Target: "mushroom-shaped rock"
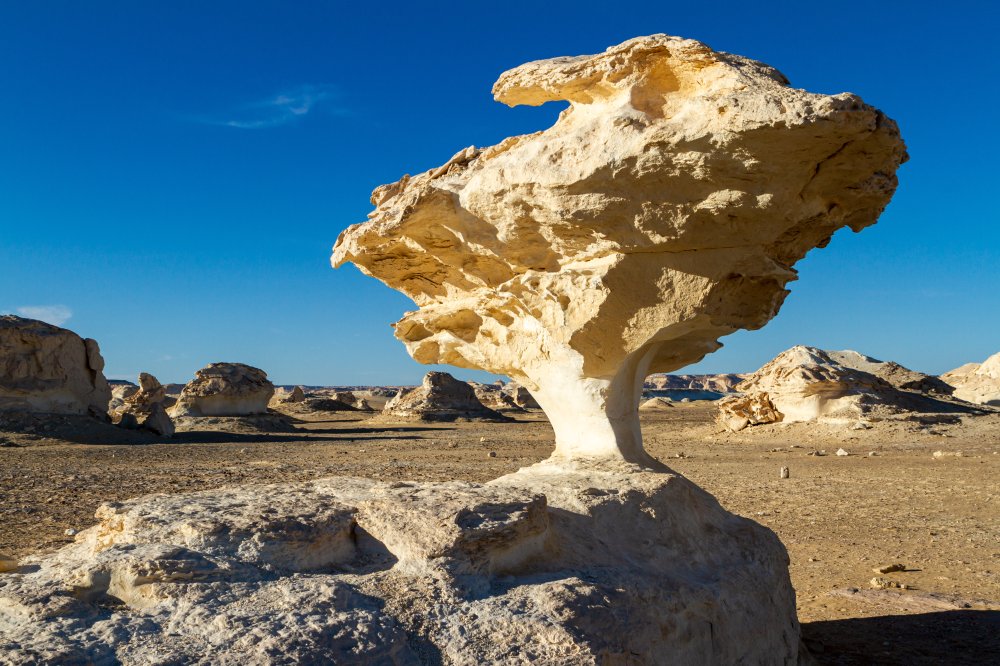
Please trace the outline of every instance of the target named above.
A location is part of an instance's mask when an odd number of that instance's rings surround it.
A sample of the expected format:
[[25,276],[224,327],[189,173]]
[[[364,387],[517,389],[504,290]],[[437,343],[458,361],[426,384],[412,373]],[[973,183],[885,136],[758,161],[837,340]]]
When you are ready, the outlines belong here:
[[240,416],[266,413],[269,400],[276,390],[263,370],[241,363],[214,363],[196,372],[195,380],[186,384],[170,413],[173,417],[192,416]]
[[0,410],[7,410],[67,414],[90,414],[105,418],[111,397],[111,389],[103,373],[104,361],[97,342],[91,338],[84,339],[72,331],[40,321],[3,314],[0,318]]
[[508,376],[527,387],[547,414],[556,432],[556,458],[607,457],[645,462],[637,410],[644,376],[686,366],[719,347],[718,338],[743,328],[760,328],[778,312],[797,261],[845,226],[857,231],[875,222],[896,188],[895,172],[907,155],[895,123],[853,94],[822,95],[791,88],[783,75],[763,63],[715,51],[696,41],[657,35],[630,40],[601,54],[531,62],[502,74],[493,89],[496,100],[511,105],[567,100],[570,104],[550,130],[507,139],[487,149],[466,148],[441,167],[375,189],[368,221],[345,229],[332,251],[334,267],[349,262],[410,297],[419,307],[395,324],[395,333],[417,361],[482,369]]
[[479,400],[473,388],[468,384],[458,380],[445,372],[430,372],[425,375],[421,386],[401,392],[386,404],[382,414],[383,419],[392,420],[449,421],[463,419],[498,421],[506,421],[510,419],[487,407]]

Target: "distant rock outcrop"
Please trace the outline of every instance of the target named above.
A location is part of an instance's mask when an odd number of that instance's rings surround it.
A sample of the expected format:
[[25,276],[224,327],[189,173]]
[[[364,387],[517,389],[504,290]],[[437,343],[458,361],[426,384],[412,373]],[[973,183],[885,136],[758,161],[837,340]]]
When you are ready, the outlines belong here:
[[82,338],[72,331],[43,322],[11,315],[1,315],[0,320],[0,411],[9,410],[66,414],[89,414],[106,419],[112,390],[103,374],[104,362],[96,340]]
[[194,380],[186,384],[170,414],[176,417],[237,416],[263,414],[267,412],[268,402],[276,390],[263,370],[241,363],[213,363],[197,372]]
[[174,434],[175,430],[174,424],[167,412],[164,404],[167,398],[164,388],[154,376],[148,373],[142,372],[139,376],[139,385],[135,391],[131,391],[123,398],[121,407],[114,411],[112,415],[114,421],[124,427],[148,430],[158,435],[169,436]]
[[658,390],[687,390],[710,391],[720,393],[730,393],[735,391],[735,385],[744,380],[749,375],[743,374],[726,374],[678,375],[658,373],[647,377],[644,383],[644,388]]
[[387,403],[381,417],[392,420],[451,421],[458,419],[469,419],[499,421],[510,420],[498,412],[483,405],[470,385],[456,379],[447,373],[433,371],[426,374],[421,386],[403,391]]
[[484,384],[477,382],[468,382],[475,392],[476,396],[480,401],[485,406],[496,411],[523,411],[523,408],[517,404],[513,397],[503,391],[502,385],[490,384]]
[[[940,394],[932,395],[899,386],[929,387],[937,392],[939,386],[931,377],[914,372],[893,363],[885,363],[854,352],[829,352],[812,347],[796,346],[780,354],[735,387],[743,394],[719,400],[720,419],[732,430],[763,423],[817,421],[853,423],[862,418],[875,420],[907,412],[942,413],[969,411],[967,407]],[[894,384],[872,372],[878,372],[899,385]]]
[[295,386],[289,394],[283,397],[282,402],[289,403],[300,403],[305,401],[305,394],[301,386]]
[[655,397],[644,401],[639,405],[639,410],[648,412],[653,411],[661,411],[674,408],[673,407],[672,401],[666,398],[660,397]]
[[935,376],[911,370],[893,361],[882,361],[851,350],[831,351],[826,352],[829,357],[841,365],[874,375],[901,390],[947,396],[953,393],[954,388]]
[[954,388],[954,396],[971,403],[994,406],[1000,406],[1000,351],[987,359],[982,363],[968,363],[942,375],[940,379]]
[[502,389],[504,393],[510,397],[517,406],[526,409],[540,409],[540,406],[528,389],[515,381],[509,381]]

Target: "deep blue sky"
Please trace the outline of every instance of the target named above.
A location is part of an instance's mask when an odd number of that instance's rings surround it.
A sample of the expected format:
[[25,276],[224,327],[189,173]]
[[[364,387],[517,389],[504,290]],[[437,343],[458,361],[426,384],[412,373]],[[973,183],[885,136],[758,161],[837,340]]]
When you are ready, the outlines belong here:
[[633,36],[665,31],[767,62],[781,70],[795,86],[822,93],[854,92],[898,120],[912,159],[900,171],[900,189],[879,224],[858,234],[840,231],[829,247],[809,254],[780,315],[762,331],[738,333],[692,371],[750,371],[794,343],[854,349],[928,372],[940,372],[1000,351],[1000,229],[996,203],[998,93],[995,3],[844,2],[840,3],[502,2],[492,3],[186,2],[0,2],[0,311],[43,312],[102,345],[110,377],[130,377],[145,369],[168,381],[184,381],[208,361],[233,360],[261,366],[279,383],[339,384],[414,383],[427,368],[411,360],[388,326],[413,304],[352,268],[330,269],[329,249],[345,225],[365,219],[373,187],[440,164],[466,145],[487,145],[552,124],[560,106],[509,109],[492,101],[490,86],[501,71],[531,59],[598,52]]

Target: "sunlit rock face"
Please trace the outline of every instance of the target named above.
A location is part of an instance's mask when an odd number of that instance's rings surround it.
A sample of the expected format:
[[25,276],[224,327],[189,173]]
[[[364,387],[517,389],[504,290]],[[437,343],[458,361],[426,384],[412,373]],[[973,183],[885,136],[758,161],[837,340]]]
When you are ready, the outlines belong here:
[[268,404],[276,389],[262,369],[239,363],[213,363],[196,372],[196,377],[185,386],[170,413],[173,417],[241,416],[267,413]]
[[907,154],[894,122],[852,94],[820,95],[793,88],[778,70],[742,57],[713,51],[700,42],[662,35],[633,39],[595,56],[565,57],[528,63],[502,74],[493,89],[496,100],[512,106],[564,100],[570,104],[548,131],[506,139],[494,147],[463,149],[443,166],[374,190],[369,221],[345,229],[333,249],[334,266],[349,262],[410,297],[420,307],[397,322],[395,332],[417,361],[483,369],[509,376],[530,389],[557,431],[556,458],[609,457],[645,462],[636,412],[644,376],[692,364],[720,346],[718,338],[742,328],[760,328],[776,314],[796,273],[792,266],[812,248],[824,246],[842,226],[857,231],[875,222],[897,187],[895,173]]
[[40,321],[3,314],[0,318],[0,411],[8,410],[68,414],[91,414],[105,419],[111,397],[111,389],[103,373],[104,361],[97,342],[91,338],[84,339],[72,331]]
[[951,399],[947,391],[950,387],[935,378],[908,369],[894,362],[884,362],[853,351],[827,351],[807,346],[795,346],[777,356],[736,386],[740,394],[722,399],[717,403],[720,420],[734,431],[752,425],[779,422],[803,422],[820,421],[828,423],[855,424],[859,421],[876,421],[914,413],[978,413],[969,406]]
[[982,363],[970,363],[943,374],[940,378],[955,388],[954,393],[955,397],[977,404],[982,404],[1000,407],[1000,351],[987,359]]

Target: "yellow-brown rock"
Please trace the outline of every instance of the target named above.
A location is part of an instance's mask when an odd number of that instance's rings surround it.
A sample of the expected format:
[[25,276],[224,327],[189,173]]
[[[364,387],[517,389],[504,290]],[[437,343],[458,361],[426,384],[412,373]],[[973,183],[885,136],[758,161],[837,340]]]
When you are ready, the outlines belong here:
[[111,395],[111,389],[103,373],[104,361],[97,342],[91,338],[84,339],[72,331],[40,321],[11,315],[0,315],[0,411],[7,410],[67,414],[89,414],[106,419]]
[[894,122],[852,94],[822,95],[791,88],[782,73],[762,63],[713,50],[694,40],[657,35],[630,40],[601,54],[531,62],[502,74],[493,89],[496,100],[511,105],[567,100],[570,105],[548,131],[506,139],[494,147],[464,149],[442,166],[374,190],[369,220],[343,231],[331,257],[335,267],[349,262],[410,297],[420,307],[397,322],[394,332],[417,361],[483,369],[508,376],[527,387],[549,417],[556,432],[556,458],[607,457],[645,462],[637,411],[644,376],[692,364],[720,346],[717,338],[743,328],[760,328],[778,312],[797,261],[845,226],[857,231],[874,223],[896,189],[895,173],[907,154]]

